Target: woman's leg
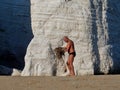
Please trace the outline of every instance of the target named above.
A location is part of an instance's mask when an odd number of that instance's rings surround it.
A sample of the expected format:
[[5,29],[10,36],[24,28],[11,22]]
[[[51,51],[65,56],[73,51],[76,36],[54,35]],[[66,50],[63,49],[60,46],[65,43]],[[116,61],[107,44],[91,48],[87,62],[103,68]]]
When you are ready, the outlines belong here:
[[70,75],[74,76],[75,75],[73,63],[74,59],[74,55],[69,55],[69,63],[70,71]]

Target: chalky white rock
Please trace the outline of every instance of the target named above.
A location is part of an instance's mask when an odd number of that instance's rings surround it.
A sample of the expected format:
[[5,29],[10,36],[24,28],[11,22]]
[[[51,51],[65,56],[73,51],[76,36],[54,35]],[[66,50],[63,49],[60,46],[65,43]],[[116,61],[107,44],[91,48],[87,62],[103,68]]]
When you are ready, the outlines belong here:
[[[107,0],[67,0],[69,1],[61,0],[31,0],[31,9],[32,27],[34,35],[34,37],[29,46],[28,45],[27,53],[25,57],[25,67],[22,73],[22,76],[38,76],[45,75],[52,76],[55,69],[54,66],[55,62],[54,53],[52,52],[55,48],[59,46],[64,46],[61,44],[57,45],[62,39],[62,37],[66,35],[67,36],[74,41],[77,55],[75,58],[74,63],[75,71],[76,75],[91,75],[95,73],[109,73],[113,66],[112,58],[111,58],[109,50],[112,47],[106,43],[109,39],[107,29],[106,14],[106,10],[104,10],[107,6]],[[67,54],[66,56],[65,61],[67,60]],[[51,45],[50,49],[49,45]],[[63,67],[58,67],[61,68]]]

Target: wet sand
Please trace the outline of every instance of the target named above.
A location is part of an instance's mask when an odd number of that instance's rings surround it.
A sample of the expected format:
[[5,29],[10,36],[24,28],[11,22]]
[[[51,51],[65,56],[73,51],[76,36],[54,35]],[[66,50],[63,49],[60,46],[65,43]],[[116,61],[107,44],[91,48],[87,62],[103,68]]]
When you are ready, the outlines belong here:
[[2,76],[0,78],[0,90],[120,90],[120,75],[98,75],[96,76],[84,76],[68,77],[18,77]]

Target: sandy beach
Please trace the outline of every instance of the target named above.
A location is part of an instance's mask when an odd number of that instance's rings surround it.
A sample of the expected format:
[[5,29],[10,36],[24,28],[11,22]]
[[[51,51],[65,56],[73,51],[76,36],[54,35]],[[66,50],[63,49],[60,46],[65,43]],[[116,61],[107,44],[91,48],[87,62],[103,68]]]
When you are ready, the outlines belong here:
[[98,75],[96,76],[84,76],[68,77],[18,77],[2,76],[0,78],[0,90],[120,90],[120,75]]

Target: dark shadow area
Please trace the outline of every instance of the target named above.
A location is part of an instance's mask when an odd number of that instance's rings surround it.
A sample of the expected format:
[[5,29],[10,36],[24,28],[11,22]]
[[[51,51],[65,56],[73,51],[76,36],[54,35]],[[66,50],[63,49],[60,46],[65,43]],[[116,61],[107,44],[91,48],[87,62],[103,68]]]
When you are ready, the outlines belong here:
[[107,10],[106,16],[107,16],[108,27],[109,39],[108,44],[111,45],[111,51],[110,49],[111,53],[111,56],[113,60],[113,70],[109,72],[111,73],[114,74],[120,74],[120,1],[118,0],[108,0],[108,5],[107,3],[108,7],[106,10]]
[[94,73],[95,75],[99,74],[103,74],[100,72],[100,59],[98,47],[97,41],[98,43],[98,39],[97,35],[98,36],[97,28],[96,19],[97,19],[96,12],[95,8],[96,10],[96,8],[93,2],[95,1],[91,0],[90,1],[91,15],[92,20],[91,24],[92,22],[92,30],[91,28],[92,32],[92,36],[90,37],[92,37],[92,41],[93,51],[92,50],[94,57],[95,62],[94,65]]
[[[107,3],[107,8],[103,9],[106,11],[107,25],[109,25],[105,28],[108,28],[105,30],[108,30],[108,35],[109,39],[107,43],[107,44],[111,46],[111,49],[110,47],[109,52],[112,58],[113,62],[113,68],[110,68],[110,70],[108,74],[120,74],[120,2],[119,0],[111,1],[113,0],[108,0]],[[94,64],[94,74],[97,75],[101,75],[105,74],[101,72],[100,69],[100,59],[98,47],[98,43],[97,45],[98,40],[97,35],[98,37],[97,28],[97,22],[96,24],[95,20],[99,19],[101,22],[99,22],[101,25],[102,26],[102,19],[100,18],[96,18],[98,17],[102,17],[102,14],[103,10],[102,12],[103,6],[101,5],[103,5],[101,1],[99,3],[99,7],[98,11],[101,11],[101,13],[96,16],[96,10],[97,10],[93,0],[90,1],[91,7],[91,9],[95,9],[90,11],[92,12],[90,13],[93,13],[91,17],[93,18],[92,25],[93,29],[92,27],[93,32],[92,30],[93,38],[93,51],[95,55],[96,60]]]
[[3,0],[1,1],[0,2],[0,44],[0,65],[3,66],[10,68],[15,68],[21,70],[23,69],[25,64],[24,59],[26,52],[28,46],[33,37],[32,29],[31,24],[31,18],[30,7],[31,5],[30,0],[19,0],[21,1],[16,0],[12,1],[7,0]]
[[13,71],[13,70],[14,69],[10,68],[0,65],[0,75],[11,75]]

